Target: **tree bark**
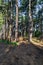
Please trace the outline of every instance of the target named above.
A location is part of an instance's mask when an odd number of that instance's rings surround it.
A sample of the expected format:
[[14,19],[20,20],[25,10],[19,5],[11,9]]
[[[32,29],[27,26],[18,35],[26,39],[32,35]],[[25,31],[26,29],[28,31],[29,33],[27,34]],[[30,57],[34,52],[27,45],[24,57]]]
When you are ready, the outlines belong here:
[[5,40],[7,37],[6,33],[7,35],[7,28],[6,30],[7,26],[7,11],[6,9],[6,13],[5,22]]
[[31,0],[29,0],[29,40],[28,38],[29,42],[33,39],[32,38],[33,26],[32,16],[31,7]]
[[10,4],[11,8],[8,8],[11,10],[10,13],[11,11],[10,19],[9,23],[10,21],[9,30],[9,41],[11,41],[11,37],[12,29],[12,22],[13,24],[12,19],[13,19],[12,16],[13,16],[12,11],[12,6],[13,4],[12,5],[12,0],[9,2],[11,2],[11,6]]
[[15,29],[16,27],[15,32],[15,41],[17,41],[18,37],[18,0],[16,0],[16,24]]

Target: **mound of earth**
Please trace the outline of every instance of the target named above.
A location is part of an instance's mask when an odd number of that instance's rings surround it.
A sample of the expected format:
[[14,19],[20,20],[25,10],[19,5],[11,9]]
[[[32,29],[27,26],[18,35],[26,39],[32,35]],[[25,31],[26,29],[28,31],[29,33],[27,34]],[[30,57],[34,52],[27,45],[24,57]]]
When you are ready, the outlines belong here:
[[31,44],[27,44],[27,45],[23,43],[22,44],[18,46],[6,45],[2,43],[1,45],[0,43],[0,65],[43,65],[43,50],[42,50],[35,46]]

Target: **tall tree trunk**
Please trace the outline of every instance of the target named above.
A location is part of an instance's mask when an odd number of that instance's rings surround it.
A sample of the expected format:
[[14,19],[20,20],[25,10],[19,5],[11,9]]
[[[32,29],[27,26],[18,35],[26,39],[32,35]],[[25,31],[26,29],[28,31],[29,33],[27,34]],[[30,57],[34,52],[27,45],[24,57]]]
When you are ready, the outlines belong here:
[[9,41],[11,41],[11,37],[12,29],[11,31],[12,27],[12,15],[13,17],[12,11],[12,7],[13,3],[12,5],[12,0],[9,2],[11,2],[11,6],[10,4],[11,8],[9,8],[11,11],[10,21],[9,30]]
[[6,11],[5,22],[5,40],[7,37],[6,35],[7,31],[6,29],[7,25],[7,9]]
[[18,0],[16,0],[16,25],[15,36],[15,41],[17,41],[18,35]]
[[32,35],[33,27],[32,15],[31,8],[31,0],[29,0],[29,43],[32,39]]
[[6,17],[5,19],[5,40],[6,38]]

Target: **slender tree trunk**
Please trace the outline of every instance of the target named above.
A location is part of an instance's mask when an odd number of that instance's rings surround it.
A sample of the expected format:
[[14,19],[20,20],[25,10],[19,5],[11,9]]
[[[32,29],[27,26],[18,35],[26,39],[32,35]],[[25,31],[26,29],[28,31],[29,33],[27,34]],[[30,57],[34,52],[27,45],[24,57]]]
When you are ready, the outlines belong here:
[[7,38],[8,40],[9,32],[9,24],[8,24],[7,34]]
[[[11,23],[10,25],[10,41],[11,41],[12,29],[12,25]],[[12,0],[11,1],[11,21],[10,22],[12,23],[12,15],[13,17],[12,11],[12,7],[13,3],[12,5]]]
[[32,15],[31,8],[31,0],[29,0],[29,43],[32,39],[32,35],[33,27]]
[[7,21],[7,11],[6,9],[6,13],[5,22],[5,39],[7,38],[7,34],[6,36],[7,30],[6,31]]
[[11,31],[12,27],[12,23],[11,25],[12,21],[12,15],[13,17],[12,11],[12,7],[13,3],[12,5],[12,0],[10,1],[11,3],[10,7],[11,6],[10,10],[11,10],[10,22],[9,29],[9,41],[11,41],[11,37],[12,29]]
[[15,41],[17,41],[18,37],[18,0],[16,0],[16,25],[15,36]]
[[6,18],[5,20],[5,40],[6,38]]

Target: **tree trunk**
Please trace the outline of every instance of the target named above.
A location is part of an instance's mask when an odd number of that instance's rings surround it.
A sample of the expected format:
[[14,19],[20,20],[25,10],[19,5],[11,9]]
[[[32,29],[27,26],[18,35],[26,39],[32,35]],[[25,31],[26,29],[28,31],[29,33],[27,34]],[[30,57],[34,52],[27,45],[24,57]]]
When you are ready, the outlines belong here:
[[32,16],[31,7],[31,0],[29,0],[29,40],[28,38],[29,42],[32,40],[32,36],[33,26]]
[[9,1],[11,2],[11,6],[10,4],[11,8],[8,8],[12,11],[9,12],[11,12],[10,20],[9,31],[9,41],[11,41],[11,37],[12,29],[12,22],[13,24],[12,19],[12,15],[13,17],[12,10],[12,4],[13,6],[12,1],[13,0]]
[[18,0],[16,0],[16,24],[15,35],[15,41],[17,41],[18,37]]
[[6,30],[7,26],[7,11],[6,9],[6,13],[5,22],[5,40],[7,37],[6,33],[7,35],[7,28]]

